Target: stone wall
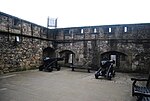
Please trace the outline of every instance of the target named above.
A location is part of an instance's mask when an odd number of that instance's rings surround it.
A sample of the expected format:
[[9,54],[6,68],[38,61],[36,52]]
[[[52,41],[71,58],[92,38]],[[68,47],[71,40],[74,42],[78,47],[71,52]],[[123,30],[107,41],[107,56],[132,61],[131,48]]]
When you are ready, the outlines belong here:
[[16,42],[15,39],[16,36],[10,35],[9,35],[0,34],[0,47],[1,45],[0,52],[0,72],[3,73],[11,72],[16,71],[25,70],[34,68],[38,68],[41,64],[42,60],[43,49],[47,47],[48,47],[48,45],[47,41],[45,41],[38,39],[34,39],[26,37],[20,37],[20,42]]
[[[43,57],[43,50],[48,47],[51,46],[52,46],[52,41],[49,41],[48,38],[47,34],[48,29],[43,27],[29,22],[12,16],[2,13],[1,12],[0,19],[0,47],[1,45],[0,52],[0,74],[4,73],[17,71],[30,69],[37,68],[41,65]],[[54,38],[49,38],[52,39]]]
[[[114,25],[96,26],[72,28],[68,28],[58,29],[58,33],[57,37],[58,43],[58,50],[60,51],[65,50],[69,50],[75,53],[75,58],[86,58],[86,59],[91,61],[91,64],[98,67],[100,64],[100,60],[105,56],[110,59],[112,55],[116,55],[117,63],[116,67],[118,71],[131,72],[131,71],[140,72],[145,72],[149,71],[150,63],[150,24],[127,24],[123,25]],[[74,63],[76,62],[78,61],[74,61]],[[78,59],[81,60],[83,59]]]
[[[116,63],[115,62],[116,70],[126,72],[148,72],[150,67],[150,23],[140,24],[129,24],[115,25],[95,26],[75,27],[69,28],[65,28],[49,29],[27,21],[18,18],[4,13],[0,12],[0,47],[1,45],[0,52],[0,73],[3,73],[15,71],[36,68],[41,64],[43,58],[43,54],[44,54],[44,58],[48,54],[52,56],[56,55],[58,57],[65,55],[65,63],[70,62],[70,59],[72,59],[73,64],[82,65],[87,61],[91,61],[89,65],[96,69],[100,66],[100,62],[102,58],[106,57],[109,59],[115,59]],[[45,51],[49,53],[42,53],[44,49]],[[53,49],[53,52],[49,51]]]

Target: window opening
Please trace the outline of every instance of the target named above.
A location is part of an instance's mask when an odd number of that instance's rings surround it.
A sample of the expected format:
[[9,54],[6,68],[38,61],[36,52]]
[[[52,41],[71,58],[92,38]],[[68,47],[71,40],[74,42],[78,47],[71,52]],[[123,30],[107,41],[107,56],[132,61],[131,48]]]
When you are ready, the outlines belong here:
[[109,28],[109,32],[110,34],[112,30],[110,29],[112,28]]
[[97,31],[96,27],[95,29],[94,27],[94,33],[98,32]]
[[19,42],[20,41],[19,36],[16,36],[16,41]]
[[127,32],[127,27],[124,27],[124,32]]
[[82,34],[84,32],[82,28],[81,31]]

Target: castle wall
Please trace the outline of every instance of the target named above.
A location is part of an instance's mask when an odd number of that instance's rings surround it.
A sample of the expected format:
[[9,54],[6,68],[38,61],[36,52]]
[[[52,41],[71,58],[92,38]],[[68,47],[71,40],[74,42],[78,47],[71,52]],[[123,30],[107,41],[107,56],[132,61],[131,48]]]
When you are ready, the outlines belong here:
[[[0,74],[4,73],[30,69],[37,68],[41,65],[43,57],[43,49],[48,47],[51,46],[52,46],[52,41],[47,40],[47,29],[43,27],[37,25],[20,19],[9,15],[3,14],[1,14],[0,17],[0,48]],[[48,38],[51,39],[53,38]]]
[[[72,51],[76,54],[74,58],[80,58],[80,56],[82,56],[81,58],[86,58],[86,59],[91,61],[92,65],[97,66],[101,65],[100,64],[100,60],[102,59],[102,54],[107,53],[110,55],[104,54],[110,59],[111,54],[112,55],[116,55],[117,61],[119,62],[117,67],[118,71],[129,71],[127,72],[134,71],[140,71],[145,72],[149,71],[150,55],[150,28],[150,24],[128,24],[124,25],[115,25],[95,26],[85,27],[58,29],[58,34],[57,38],[58,42],[58,48],[60,51],[63,50],[68,50]],[[81,60],[83,59],[79,59],[77,60]],[[78,61],[73,61],[76,62]]]
[[118,71],[131,72],[148,72],[150,67],[150,23],[140,24],[127,24],[115,25],[93,26],[77,27],[65,28],[49,29],[27,21],[18,18],[4,13],[0,12],[0,47],[1,45],[0,52],[0,73],[5,73],[14,71],[30,69],[34,68],[38,68],[39,65],[41,65],[43,57],[43,50],[48,47],[55,49],[56,57],[60,57],[60,53],[66,52],[67,60],[65,61],[70,61],[69,54],[73,54],[73,64],[83,65],[85,60],[90,61],[89,65],[93,68],[97,68],[100,66],[100,62],[102,58],[107,57],[108,59],[115,58],[116,62],[116,68]]

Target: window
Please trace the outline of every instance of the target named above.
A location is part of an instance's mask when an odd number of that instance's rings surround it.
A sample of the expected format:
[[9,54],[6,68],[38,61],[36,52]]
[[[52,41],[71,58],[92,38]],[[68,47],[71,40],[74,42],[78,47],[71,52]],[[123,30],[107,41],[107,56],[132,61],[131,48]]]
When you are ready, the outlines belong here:
[[82,34],[84,32],[82,28],[81,31]]
[[124,27],[124,32],[127,32],[127,27]]
[[16,42],[19,42],[20,40],[19,36],[16,36],[15,39]]
[[112,28],[109,28],[109,32],[110,34],[112,30],[110,29]]
[[18,25],[20,23],[19,19],[15,18],[13,20],[13,24],[16,25]]
[[97,31],[96,27],[95,29],[94,27],[94,33],[98,32]]
[[18,36],[16,36],[16,41],[19,42],[20,40]]

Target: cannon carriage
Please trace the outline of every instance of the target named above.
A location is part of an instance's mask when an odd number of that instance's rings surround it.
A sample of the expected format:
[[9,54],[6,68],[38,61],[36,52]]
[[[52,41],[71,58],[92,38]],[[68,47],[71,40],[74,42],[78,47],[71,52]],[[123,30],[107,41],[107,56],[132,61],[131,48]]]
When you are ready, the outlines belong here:
[[58,72],[61,68],[59,64],[58,65],[58,61],[62,61],[64,59],[62,58],[51,58],[47,57],[43,60],[43,64],[40,66],[39,67],[39,71],[43,71],[44,70],[45,71],[52,72],[54,68],[57,69]]
[[98,70],[97,72],[96,70],[95,77],[97,80],[99,76],[103,76],[109,80],[111,80],[111,78],[115,76],[115,72],[113,64],[116,62],[113,60],[104,60],[100,62],[102,63],[99,65],[101,65],[99,69]]

